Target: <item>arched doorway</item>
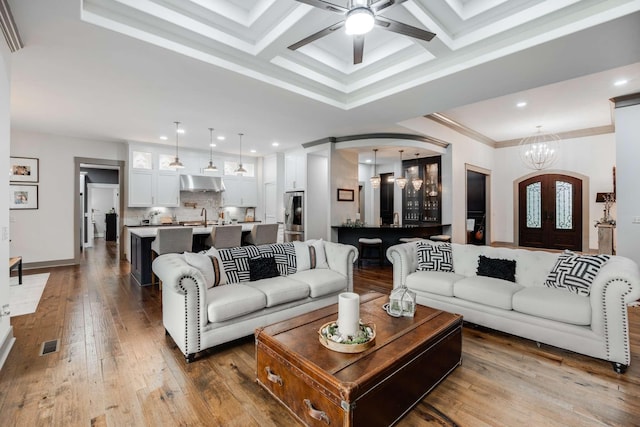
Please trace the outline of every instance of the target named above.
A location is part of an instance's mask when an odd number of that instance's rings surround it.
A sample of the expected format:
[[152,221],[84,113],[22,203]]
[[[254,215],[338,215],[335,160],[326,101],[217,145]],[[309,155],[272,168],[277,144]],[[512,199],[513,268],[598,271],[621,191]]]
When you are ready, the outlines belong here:
[[567,249],[581,251],[583,246],[583,180],[577,177],[556,173],[550,173],[533,176],[518,183],[518,240],[520,246],[554,249]]

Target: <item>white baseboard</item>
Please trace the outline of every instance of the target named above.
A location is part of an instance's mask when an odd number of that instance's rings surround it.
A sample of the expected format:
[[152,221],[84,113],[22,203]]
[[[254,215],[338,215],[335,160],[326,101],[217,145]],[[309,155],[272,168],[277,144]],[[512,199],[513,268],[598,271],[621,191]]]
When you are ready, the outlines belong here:
[[7,331],[7,332],[0,343],[0,368],[1,370],[14,344],[16,339],[13,335],[13,328],[14,327],[10,326]]

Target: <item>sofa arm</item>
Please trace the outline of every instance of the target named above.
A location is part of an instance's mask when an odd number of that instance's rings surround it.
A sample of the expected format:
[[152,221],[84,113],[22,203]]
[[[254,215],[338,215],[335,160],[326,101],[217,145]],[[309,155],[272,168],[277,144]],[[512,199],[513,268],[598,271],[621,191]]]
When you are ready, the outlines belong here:
[[348,289],[349,293],[353,291],[353,265],[358,256],[358,251],[355,246],[333,242],[325,241],[324,245],[326,257],[329,268],[347,277]]
[[604,337],[608,354],[608,359],[629,365],[630,361],[628,318],[628,304],[640,298],[640,271],[637,264],[628,258],[614,255],[602,268],[596,277],[591,287],[590,298],[592,313],[591,327],[594,332]]
[[406,285],[406,280],[408,275],[416,271],[417,265],[416,242],[410,242],[395,245],[388,248],[386,254],[387,258],[393,265],[393,289]]
[[151,268],[162,282],[162,300],[163,322],[165,328],[172,337],[185,356],[196,353],[200,350],[200,332],[207,324],[207,305],[205,280],[200,271],[186,262],[181,254],[171,254],[160,255],[154,261]]

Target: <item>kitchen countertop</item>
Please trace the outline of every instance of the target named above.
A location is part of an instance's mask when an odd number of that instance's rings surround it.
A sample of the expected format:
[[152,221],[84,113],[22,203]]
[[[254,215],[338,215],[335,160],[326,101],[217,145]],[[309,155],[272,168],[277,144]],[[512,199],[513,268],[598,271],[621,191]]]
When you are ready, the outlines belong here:
[[[157,229],[160,227],[167,227],[154,225],[152,226],[144,226],[131,226],[129,232],[139,237],[155,237],[157,233]],[[185,227],[192,228],[194,234],[198,234],[203,235],[210,234],[214,226],[209,226],[205,227],[201,226],[184,226],[174,225],[177,227]],[[242,232],[249,232],[253,227],[254,223],[237,223],[242,226]],[[219,227],[224,227],[228,225],[222,225]]]
[[356,230],[361,229],[380,229],[384,230],[389,229],[393,230],[398,229],[428,228],[432,228],[446,226],[451,225],[449,224],[430,223],[428,224],[418,225],[412,224],[395,226],[391,225],[357,225],[359,226],[351,225],[335,225],[331,228],[348,229],[352,229]]

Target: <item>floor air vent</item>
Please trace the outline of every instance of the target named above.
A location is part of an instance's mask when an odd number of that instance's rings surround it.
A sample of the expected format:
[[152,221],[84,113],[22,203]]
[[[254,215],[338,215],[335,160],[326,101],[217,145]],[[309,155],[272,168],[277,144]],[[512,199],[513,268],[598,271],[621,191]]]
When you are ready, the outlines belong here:
[[56,352],[58,351],[58,345],[59,343],[57,339],[55,340],[47,341],[43,342],[41,350],[40,355],[41,356]]

